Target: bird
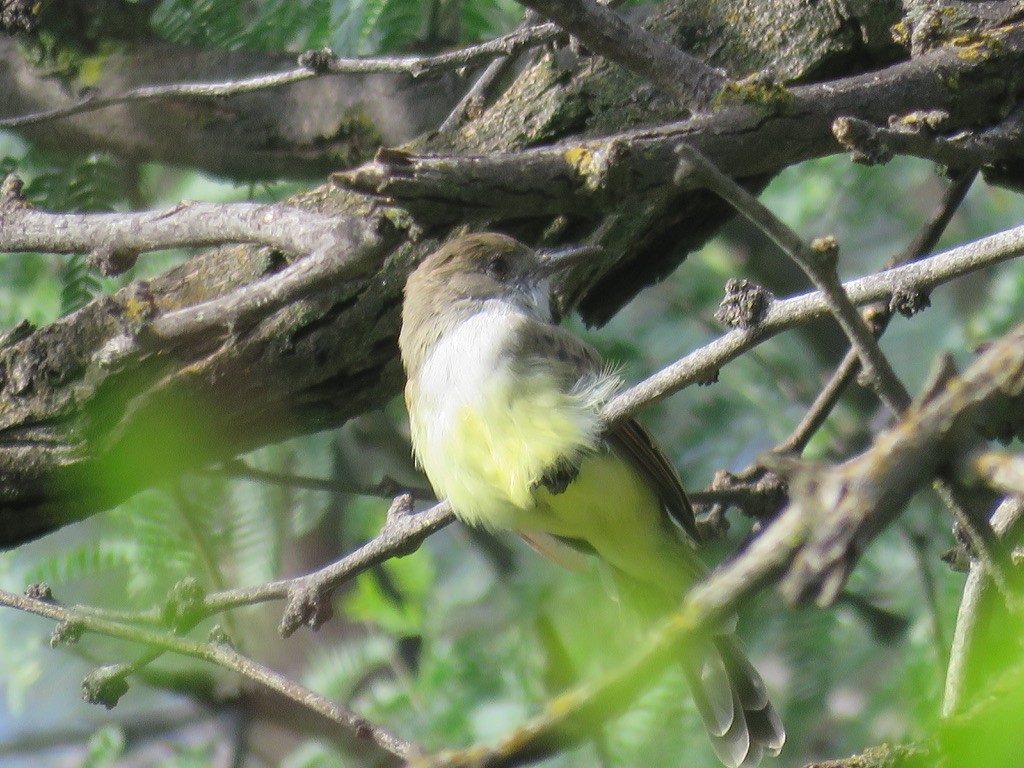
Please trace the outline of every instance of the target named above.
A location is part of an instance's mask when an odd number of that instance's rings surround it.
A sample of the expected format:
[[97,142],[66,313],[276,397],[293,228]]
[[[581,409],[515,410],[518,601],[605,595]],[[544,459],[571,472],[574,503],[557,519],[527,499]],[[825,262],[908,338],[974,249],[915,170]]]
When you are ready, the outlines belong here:
[[[689,539],[700,541],[694,514],[675,469],[642,423],[633,418],[604,429],[600,408],[622,388],[622,378],[590,344],[555,322],[550,278],[580,257],[539,252],[512,237],[491,231],[456,236],[431,253],[411,273],[405,285],[399,346],[407,381],[405,391],[413,453],[437,494],[448,499],[457,518],[470,525],[515,532],[540,553],[567,568],[579,568],[590,554],[598,556],[627,589],[654,595],[653,604],[678,605],[691,584],[707,572]],[[717,757],[729,768],[758,765],[764,755],[778,755],[785,741],[784,725],[767,695],[765,684],[730,627],[718,627],[699,653],[688,652],[682,663],[694,700]]]

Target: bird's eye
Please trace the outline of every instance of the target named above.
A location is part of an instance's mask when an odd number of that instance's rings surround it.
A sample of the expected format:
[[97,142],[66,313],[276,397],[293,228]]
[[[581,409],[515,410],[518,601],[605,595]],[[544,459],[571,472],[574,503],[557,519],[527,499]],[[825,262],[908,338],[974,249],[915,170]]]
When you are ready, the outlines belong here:
[[485,270],[487,274],[499,280],[507,277],[510,270],[510,265],[508,259],[503,256],[497,256],[490,259],[485,266]]

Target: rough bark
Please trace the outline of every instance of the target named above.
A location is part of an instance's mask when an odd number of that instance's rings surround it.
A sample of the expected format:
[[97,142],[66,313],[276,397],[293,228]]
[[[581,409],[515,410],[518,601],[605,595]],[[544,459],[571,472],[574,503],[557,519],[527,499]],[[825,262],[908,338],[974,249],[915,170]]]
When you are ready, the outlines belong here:
[[[529,241],[564,242],[598,234],[606,253],[596,272],[574,275],[560,287],[567,303],[579,303],[590,321],[602,322],[645,285],[665,276],[730,217],[722,204],[703,193],[681,190],[672,184],[672,141],[694,140],[730,173],[756,187],[788,164],[842,149],[830,130],[835,117],[850,115],[874,122],[917,108],[946,110],[951,130],[992,126],[1006,115],[1022,88],[1024,34],[1011,24],[997,34],[980,31],[959,43],[926,45],[917,58],[900,66],[834,84],[785,90],[760,81],[728,90],[716,111],[676,124],[653,162],[646,151],[665,131],[635,133],[642,145],[636,158],[659,182],[588,192],[586,173],[572,176],[568,207],[537,210],[514,205],[469,209],[467,200],[438,207],[389,205],[376,196],[327,184],[295,202],[327,214],[358,214],[397,228],[405,236],[376,272],[343,281],[261,316],[181,341],[146,338],[145,329],[162,314],[267,278],[287,264],[287,257],[265,248],[239,247],[212,250],[146,284],[135,284],[45,328],[18,330],[0,349],[0,546],[11,546],[116,503],[158,479],[286,437],[332,426],[383,403],[399,391],[402,379],[395,348],[402,285],[410,266],[456,226],[501,228]],[[757,4],[728,0],[711,3],[682,0],[661,5],[648,21],[649,28],[736,76],[767,69],[800,83],[865,72],[893,60],[895,47],[882,31],[898,19],[898,4],[887,0],[853,3],[794,0]],[[570,160],[567,150],[602,136],[681,120],[673,100],[604,59],[559,49],[527,66],[482,114],[455,131],[427,137],[406,148],[418,155],[462,156],[519,151],[568,140],[554,155]],[[148,341],[125,356],[111,353],[124,336]],[[506,184],[511,194],[525,178],[511,163]]]

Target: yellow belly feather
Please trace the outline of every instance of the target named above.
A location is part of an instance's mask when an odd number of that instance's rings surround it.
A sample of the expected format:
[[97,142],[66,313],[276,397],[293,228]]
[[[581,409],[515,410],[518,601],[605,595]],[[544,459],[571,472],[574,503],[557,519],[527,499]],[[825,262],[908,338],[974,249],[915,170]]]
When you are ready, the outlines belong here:
[[[619,384],[615,377],[601,377],[573,394],[560,391],[550,376],[539,374],[511,383],[510,378],[497,371],[493,379],[478,391],[478,396],[452,410],[447,424],[438,425],[439,419],[413,419],[413,439],[419,459],[437,492],[450,500],[458,517],[467,523],[493,529],[532,530],[587,542],[603,559],[637,579],[680,590],[690,578],[687,568],[681,568],[679,547],[687,546],[667,530],[660,501],[636,468],[601,443],[598,409]],[[565,457],[579,466],[579,473],[563,492],[556,495],[538,483],[550,468]]]

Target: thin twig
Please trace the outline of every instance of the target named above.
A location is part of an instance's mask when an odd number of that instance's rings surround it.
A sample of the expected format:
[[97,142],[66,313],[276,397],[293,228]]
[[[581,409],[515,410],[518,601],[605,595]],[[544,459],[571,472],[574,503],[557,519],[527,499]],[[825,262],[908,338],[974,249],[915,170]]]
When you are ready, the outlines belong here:
[[235,672],[248,679],[263,685],[342,726],[351,730],[358,736],[403,759],[410,759],[420,752],[418,747],[331,700],[300,685],[254,660],[239,653],[228,645],[217,642],[203,643],[105,620],[49,602],[0,590],[0,604],[54,620],[65,626],[73,625],[95,633],[206,661]]
[[[603,417],[610,423],[635,415],[641,408],[687,386],[712,380],[722,366],[776,334],[800,324],[827,316],[831,311],[822,293],[818,291],[787,299],[771,301],[758,324],[750,328],[733,330],[673,363],[609,402],[603,411]],[[949,250],[917,262],[850,281],[842,285],[852,303],[859,305],[888,298],[900,287],[925,291],[974,271],[1024,254],[1024,225]]]
[[478,65],[497,56],[509,56],[521,49],[553,40],[565,33],[556,25],[548,23],[514,31],[490,41],[449,52],[433,55],[353,59],[337,57],[327,51],[302,54],[299,68],[279,73],[225,81],[144,86],[111,96],[88,95],[72,105],[16,117],[0,119],[0,128],[18,128],[127,103],[135,103],[163,99],[207,99],[222,98],[280,87],[327,75],[385,73],[404,74],[420,77]]
[[439,132],[453,131],[475,112],[481,109],[484,103],[488,92],[496,81],[504,75],[513,60],[511,56],[503,56],[492,61],[474,82],[438,128]]
[[[947,671],[942,708],[942,717],[950,717],[958,713],[965,704],[967,671],[975,652],[975,641],[982,616],[982,607],[991,602],[990,598],[995,586],[990,572],[980,562],[972,561],[958,611],[950,653],[950,661]],[[1019,497],[1011,497],[1004,500],[992,515],[992,527],[1001,538],[1015,539],[1016,529],[1024,518],[1024,500]]]
[[933,568],[933,554],[929,546],[930,536],[926,533],[912,530],[905,526],[902,531],[914,555],[924,597],[931,621],[931,638],[940,676],[944,669],[948,668],[949,654],[937,582]]
[[300,625],[305,624],[315,628],[329,617],[330,596],[339,585],[372,567],[391,558],[411,553],[430,535],[448,525],[455,518],[447,501],[439,503],[427,510],[413,514],[408,507],[412,498],[399,497],[389,511],[385,525],[378,536],[339,560],[309,574],[250,587],[228,590],[207,595],[202,602],[202,613],[206,616],[232,608],[280,599],[289,599],[281,627],[282,634],[289,635]]
[[708,107],[729,81],[723,74],[696,58],[680,50],[642,27],[632,24],[610,8],[599,5],[591,0],[518,0],[522,4],[553,20],[592,50],[623,66],[658,86],[678,99],[682,105],[694,111],[698,111]]
[[855,380],[860,367],[860,358],[855,350],[850,349],[798,424],[794,428],[789,436],[771,449],[772,453],[800,455],[811,439],[825,422],[849,385]]
[[[856,350],[851,348],[845,356],[802,419],[787,438],[771,449],[776,453],[802,453],[810,439],[824,423],[848,386],[855,380],[860,368],[860,358]],[[965,198],[977,175],[977,169],[958,174],[947,188],[937,209],[907,248],[888,262],[887,269],[916,261],[927,255],[935,246]],[[888,302],[872,305],[861,311],[877,337],[884,333],[892,316]]]
[[894,745],[884,744],[866,750],[862,753],[846,758],[817,761],[805,764],[802,768],[896,768],[903,766],[924,765],[926,759],[931,764],[937,764],[938,758],[932,754],[931,748],[925,746],[909,745]]
[[967,537],[974,556],[982,565],[988,573],[1011,609],[1016,611],[1021,609],[1020,585],[1021,581],[1015,571],[1010,550],[998,537],[985,513],[955,485],[943,478],[937,478],[934,487],[935,493],[952,513],[960,531]]
[[[177,634],[184,634],[212,615],[273,600],[289,599],[279,627],[282,634],[287,637],[303,624],[315,629],[331,617],[331,599],[337,587],[370,568],[391,558],[406,555],[416,550],[428,536],[449,524],[454,518],[447,501],[415,515],[411,510],[412,496],[404,495],[396,498],[389,509],[384,527],[376,537],[345,557],[309,574],[246,588],[224,589],[205,595],[193,592],[194,600],[183,606],[175,606],[170,617],[165,606],[135,613],[106,611],[88,606],[73,606],[69,610],[97,621],[135,626],[143,625],[167,627],[170,623]],[[108,677],[126,677],[136,673],[160,657],[164,651],[150,649],[131,662],[120,664],[108,672]],[[180,588],[182,581],[172,589],[172,595]],[[168,603],[178,603],[178,598],[172,596]]]
[[727,201],[778,245],[801,269],[825,297],[832,313],[857,352],[873,386],[883,400],[894,413],[902,412],[910,403],[910,396],[881,350],[874,335],[844,291],[834,265],[835,249],[830,242],[817,247],[809,246],[787,225],[753,196],[716,168],[701,152],[683,143],[678,150],[681,160],[676,176],[677,183],[683,183],[694,172],[701,183]]
[[[289,635],[303,623],[315,629],[330,617],[330,595],[343,583],[390,558],[407,555],[416,550],[427,537],[455,520],[450,505],[445,501],[419,513],[411,513],[411,497],[401,495],[391,505],[384,526],[378,535],[354,551],[316,571],[293,578],[277,580],[254,586],[223,590],[199,596],[194,605],[188,605],[186,618],[176,622],[175,628],[180,632],[189,630],[208,617],[231,609],[282,599],[289,599],[281,624],[282,635]],[[157,608],[138,613],[108,612],[83,606],[74,606],[76,612],[99,621],[126,624],[155,624],[162,615],[161,609]]]
[[[215,589],[219,591],[225,590],[227,585],[217,554],[212,536],[208,535],[209,531],[201,523],[202,514],[195,503],[188,497],[182,483],[178,482],[172,485],[172,496],[177,503],[181,519],[190,539],[193,551],[197,553],[200,566],[205,574],[208,583]],[[240,644],[242,640],[234,615],[227,611],[224,617],[227,631],[235,640],[236,644]]]
[[391,499],[400,494],[409,494],[420,501],[437,501],[433,491],[426,488],[404,485],[387,476],[374,486],[361,486],[334,479],[329,479],[265,470],[254,467],[239,459],[233,459],[225,462],[219,467],[206,470],[202,473],[220,476],[296,488],[334,493],[378,497]]

